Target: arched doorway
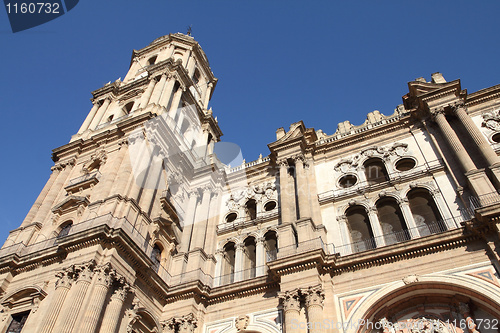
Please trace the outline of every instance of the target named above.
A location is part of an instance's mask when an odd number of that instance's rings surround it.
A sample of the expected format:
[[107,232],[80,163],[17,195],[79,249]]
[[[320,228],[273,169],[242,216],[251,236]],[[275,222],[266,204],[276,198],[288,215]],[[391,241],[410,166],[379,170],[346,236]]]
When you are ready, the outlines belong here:
[[[381,297],[375,296],[382,293],[382,290],[369,297],[360,308],[356,310],[357,314],[351,317],[351,321],[362,323],[357,329],[357,333],[366,332],[375,332],[426,333],[430,332],[441,333],[473,333],[477,330],[482,333],[497,333],[500,326],[500,309],[499,294],[493,299],[486,296],[493,295],[484,289],[472,286],[468,287],[456,284],[452,278],[443,279],[439,282],[426,277],[424,281],[419,281],[418,277],[414,276],[409,278],[402,287],[401,281],[396,287],[387,287],[388,291]],[[466,326],[472,327],[469,331]]]

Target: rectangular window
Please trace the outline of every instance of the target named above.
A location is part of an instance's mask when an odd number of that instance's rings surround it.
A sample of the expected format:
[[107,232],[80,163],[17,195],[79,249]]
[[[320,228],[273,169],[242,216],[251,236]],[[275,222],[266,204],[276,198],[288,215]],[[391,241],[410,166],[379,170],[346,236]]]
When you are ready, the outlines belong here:
[[28,311],[29,312],[25,312],[12,315],[12,320],[6,332],[9,333],[18,333],[22,332],[25,323],[28,317],[30,312]]

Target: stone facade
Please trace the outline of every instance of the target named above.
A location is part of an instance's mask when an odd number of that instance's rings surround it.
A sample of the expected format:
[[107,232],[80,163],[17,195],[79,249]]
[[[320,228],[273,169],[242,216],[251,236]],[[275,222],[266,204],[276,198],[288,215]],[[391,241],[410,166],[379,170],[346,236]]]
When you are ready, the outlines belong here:
[[276,132],[276,141],[269,144],[269,156],[231,168],[213,151],[230,150],[220,142],[222,132],[208,104],[217,81],[199,44],[191,36],[171,33],[134,52],[126,79],[112,82],[93,92],[93,105],[84,123],[69,143],[54,150],[52,175],[19,228],[12,230],[0,252],[0,332],[107,332],[234,333],[238,332],[287,333],[367,332],[498,332],[500,314],[499,245],[500,227],[500,113],[500,85],[469,94],[457,80],[448,82],[437,72],[429,83],[423,77],[408,83],[409,91],[391,116],[372,111],[363,125],[355,126],[345,120],[332,135],[305,126],[302,120]]

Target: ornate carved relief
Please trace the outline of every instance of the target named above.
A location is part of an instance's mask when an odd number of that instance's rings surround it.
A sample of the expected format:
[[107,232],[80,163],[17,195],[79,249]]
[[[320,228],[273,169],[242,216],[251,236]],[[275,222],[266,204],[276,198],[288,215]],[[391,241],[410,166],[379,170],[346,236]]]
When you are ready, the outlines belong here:
[[92,154],[88,160],[82,165],[82,173],[87,174],[91,172],[92,170],[97,169],[102,165],[106,163],[107,158],[107,154],[105,150],[103,149],[99,149],[101,150],[96,150],[96,152]]
[[405,276],[402,280],[404,283],[406,285],[418,282],[419,281],[419,277],[417,275],[413,274]]
[[497,111],[488,112],[482,115],[483,120],[482,125],[482,126],[494,131],[500,131],[500,117],[498,109]]
[[374,146],[363,149],[361,152],[347,159],[342,159],[335,165],[334,170],[344,174],[348,172],[352,169],[356,169],[359,165],[359,161],[365,159],[363,158],[378,157],[384,159],[388,159],[392,156],[402,157],[408,154],[408,144],[399,142],[395,142],[391,147],[382,147]]
[[235,326],[238,331],[242,331],[246,329],[249,323],[249,316],[245,315],[240,315],[239,317],[235,318]]
[[240,207],[244,207],[246,201],[250,199],[254,199],[258,202],[262,202],[269,199],[276,199],[277,195],[276,186],[274,182],[265,182],[267,183],[258,184],[250,186],[243,190],[232,192],[230,198],[226,201],[226,205],[230,211],[239,209]]

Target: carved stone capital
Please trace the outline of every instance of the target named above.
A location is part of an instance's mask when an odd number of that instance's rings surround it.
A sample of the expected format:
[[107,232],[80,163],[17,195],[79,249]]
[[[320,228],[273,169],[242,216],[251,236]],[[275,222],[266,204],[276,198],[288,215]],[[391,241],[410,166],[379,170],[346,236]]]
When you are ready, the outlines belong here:
[[72,270],[67,269],[67,270],[60,272],[59,271],[56,275],[57,279],[55,285],[55,289],[62,288],[70,288],[74,281],[75,280],[74,273]]
[[93,275],[93,271],[95,266],[95,264],[94,260],[90,260],[92,261],[87,262],[76,267],[78,274],[77,282],[85,282],[90,283],[92,279]]
[[281,167],[288,168],[289,165],[287,160],[285,159],[283,159],[278,161],[275,163]]
[[310,287],[306,289],[301,289],[302,296],[303,294],[305,298],[305,303],[308,308],[312,306],[318,306],[322,308],[323,306],[324,299],[325,297],[323,289],[319,284],[318,286]]
[[285,313],[289,311],[300,311],[300,294],[298,289],[297,289],[289,291],[281,292],[277,295],[281,301],[282,302]]
[[110,267],[112,266],[109,263],[96,267],[95,271],[96,277],[96,283],[97,285],[101,285],[109,288],[111,285],[116,276],[117,275],[115,270]]
[[178,324],[178,332],[181,333],[193,333],[195,330],[197,326],[197,321],[193,314],[191,313],[175,319]]
[[445,115],[445,108],[443,107],[438,107],[431,110],[430,109],[431,117],[432,121],[436,121],[436,118],[441,115]]
[[112,300],[113,298],[121,300],[123,303],[131,290],[131,288],[129,284],[125,282],[126,283],[118,283],[116,288],[113,292],[112,297],[111,295]]

